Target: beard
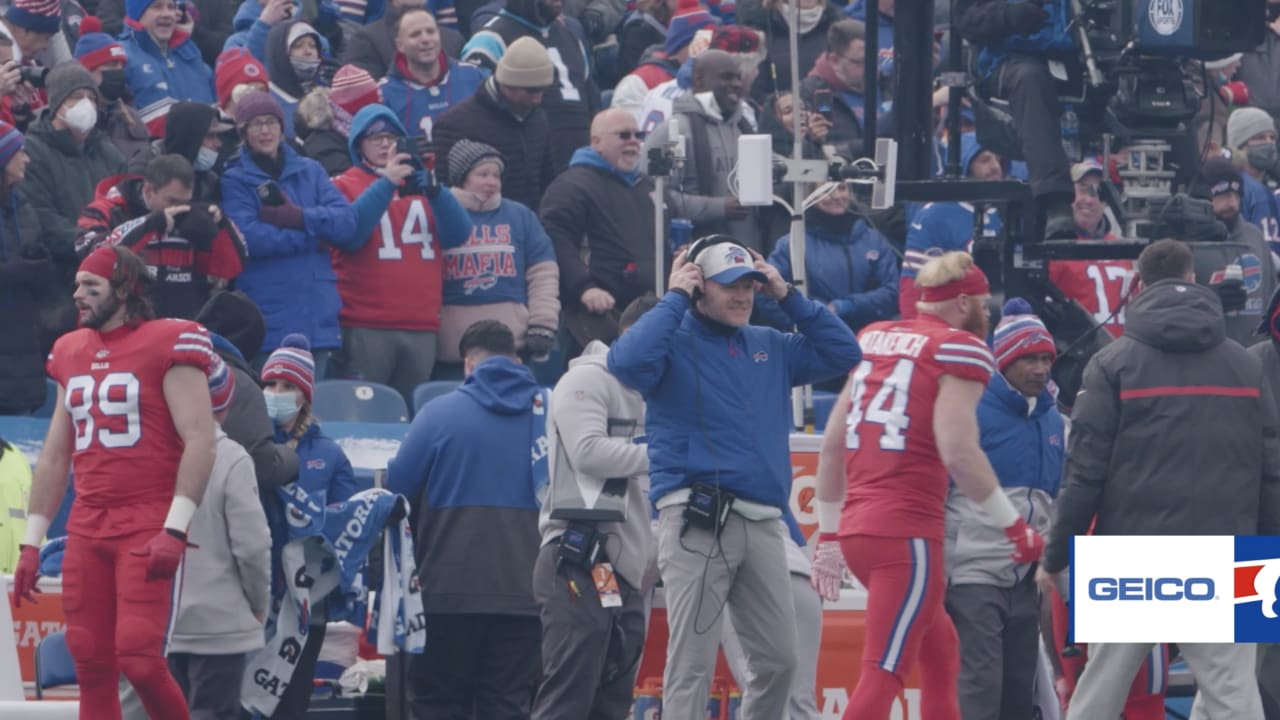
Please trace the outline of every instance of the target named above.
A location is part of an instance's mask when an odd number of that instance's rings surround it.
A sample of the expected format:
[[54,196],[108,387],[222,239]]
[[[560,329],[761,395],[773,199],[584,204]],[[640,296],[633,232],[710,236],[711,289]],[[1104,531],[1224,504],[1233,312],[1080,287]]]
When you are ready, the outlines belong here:
[[88,316],[83,318],[79,324],[83,327],[97,329],[101,328],[115,314],[122,304],[122,301],[113,292],[97,307],[88,310]]
[[965,330],[984,340],[987,338],[990,326],[988,314],[983,303],[975,299],[971,299],[969,310],[961,327]]

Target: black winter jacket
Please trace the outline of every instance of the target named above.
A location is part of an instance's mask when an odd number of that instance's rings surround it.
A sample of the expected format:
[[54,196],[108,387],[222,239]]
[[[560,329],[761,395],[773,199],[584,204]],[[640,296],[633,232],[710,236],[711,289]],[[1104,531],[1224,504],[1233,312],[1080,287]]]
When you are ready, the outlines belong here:
[[1068,563],[1071,536],[1085,534],[1096,515],[1095,535],[1271,535],[1280,531],[1280,446],[1271,386],[1257,357],[1226,336],[1221,305],[1212,289],[1176,280],[1164,280],[1142,290],[1129,308],[1124,336],[1099,351],[1090,361],[1074,406],[1065,481],[1057,502],[1057,515],[1043,563],[1048,572],[1060,572]]
[[[55,337],[40,321],[42,301],[54,279],[53,261],[46,248],[38,242],[39,229],[35,211],[12,191],[0,206],[0,339],[0,414],[23,414],[39,408],[45,400],[45,356]],[[70,288],[60,288],[69,296]]]

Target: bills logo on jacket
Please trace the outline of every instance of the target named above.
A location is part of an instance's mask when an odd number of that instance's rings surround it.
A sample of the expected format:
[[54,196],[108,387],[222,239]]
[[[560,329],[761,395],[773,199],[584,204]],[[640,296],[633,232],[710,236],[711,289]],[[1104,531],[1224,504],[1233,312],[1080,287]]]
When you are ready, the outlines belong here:
[[[1259,258],[1253,254],[1245,254],[1236,259],[1235,263],[1240,265],[1242,270],[1244,287],[1251,294],[1258,291],[1262,283],[1262,264]],[[1218,284],[1225,279],[1226,268],[1224,267],[1213,272],[1209,284]]]

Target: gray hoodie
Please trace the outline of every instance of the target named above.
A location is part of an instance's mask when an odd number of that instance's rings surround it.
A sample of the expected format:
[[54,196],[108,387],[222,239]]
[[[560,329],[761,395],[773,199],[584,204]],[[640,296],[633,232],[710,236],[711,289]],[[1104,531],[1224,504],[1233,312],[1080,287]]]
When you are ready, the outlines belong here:
[[171,652],[211,655],[244,653],[264,647],[263,625],[254,616],[265,616],[269,601],[270,579],[270,536],[264,511],[259,498],[253,463],[245,450],[218,427],[216,431],[216,458],[202,501],[189,529],[189,541],[196,546],[186,553],[182,590],[169,648]]
[[[634,588],[646,590],[656,581],[656,547],[651,532],[647,448],[640,440],[644,434],[644,403],[640,394],[623,386],[608,370],[606,364],[608,345],[592,340],[579,357],[570,362],[568,370],[556,386],[551,400],[547,431],[555,483],[567,477],[581,476],[598,480],[614,477],[630,477],[626,497],[626,521],[621,523],[600,523],[597,528],[606,535],[605,550],[617,573]],[[543,505],[539,520],[539,528],[544,546],[554,541],[564,532],[566,522],[550,519],[550,502]]]

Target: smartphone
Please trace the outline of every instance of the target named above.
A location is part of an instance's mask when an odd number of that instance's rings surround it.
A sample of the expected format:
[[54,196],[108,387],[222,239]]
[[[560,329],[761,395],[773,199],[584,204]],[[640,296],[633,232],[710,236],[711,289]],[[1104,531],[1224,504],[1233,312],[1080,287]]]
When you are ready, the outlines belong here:
[[832,91],[828,88],[820,88],[814,91],[814,102],[816,111],[829,121],[833,120]]
[[269,180],[257,186],[256,191],[262,205],[269,206],[280,206],[285,204],[285,199],[278,186],[274,181]]

